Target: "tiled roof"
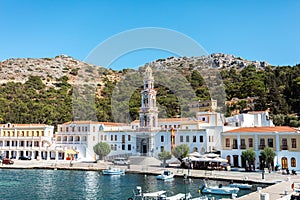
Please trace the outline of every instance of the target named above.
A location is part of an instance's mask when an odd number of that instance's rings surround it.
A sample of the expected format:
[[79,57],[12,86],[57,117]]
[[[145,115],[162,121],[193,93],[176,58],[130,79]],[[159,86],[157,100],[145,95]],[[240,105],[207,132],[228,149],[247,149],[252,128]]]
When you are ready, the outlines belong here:
[[124,123],[108,122],[103,122],[87,121],[72,121],[64,123],[64,125],[75,124],[101,124],[109,126],[124,126],[129,125]]
[[278,126],[274,127],[244,127],[228,131],[224,132],[226,133],[241,132],[297,132],[297,130],[295,128],[286,126]]
[[44,127],[49,125],[43,124],[10,124],[10,126],[8,127],[8,125],[6,124],[1,124],[0,126],[3,127],[7,128],[21,127]]

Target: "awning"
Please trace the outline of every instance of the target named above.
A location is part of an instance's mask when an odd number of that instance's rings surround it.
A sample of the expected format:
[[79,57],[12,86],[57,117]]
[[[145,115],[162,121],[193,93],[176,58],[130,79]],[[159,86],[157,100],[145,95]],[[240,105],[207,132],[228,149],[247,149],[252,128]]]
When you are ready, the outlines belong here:
[[78,152],[72,149],[68,149],[64,152],[67,154],[77,154]]

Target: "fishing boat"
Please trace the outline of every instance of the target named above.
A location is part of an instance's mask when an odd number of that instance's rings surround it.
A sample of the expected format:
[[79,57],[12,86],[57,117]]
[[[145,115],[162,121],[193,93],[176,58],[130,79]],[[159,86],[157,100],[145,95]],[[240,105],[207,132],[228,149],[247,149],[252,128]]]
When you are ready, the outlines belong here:
[[252,185],[245,183],[232,183],[228,186],[235,188],[244,189],[251,189],[252,187]]
[[172,172],[168,170],[164,170],[161,175],[156,176],[157,180],[168,180],[173,179],[174,175],[173,172]]
[[105,175],[124,175],[125,173],[125,169],[115,168],[108,168],[110,169],[103,170],[102,174]]
[[210,186],[206,184],[208,183],[204,182],[204,186],[200,189],[202,193],[207,194],[212,194],[227,195],[234,194],[238,193],[239,189],[240,188],[234,187],[223,186],[222,184],[219,184],[219,186]]

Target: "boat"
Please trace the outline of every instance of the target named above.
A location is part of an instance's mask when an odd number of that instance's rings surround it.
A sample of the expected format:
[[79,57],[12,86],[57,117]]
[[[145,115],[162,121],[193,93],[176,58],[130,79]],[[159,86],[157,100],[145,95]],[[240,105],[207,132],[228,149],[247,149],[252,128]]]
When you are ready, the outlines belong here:
[[124,175],[125,173],[125,169],[115,168],[108,168],[110,169],[103,170],[102,174],[105,175]]
[[242,184],[244,183],[232,183],[228,186],[235,188],[244,189],[251,189],[252,187],[252,185],[246,183]]
[[190,193],[185,194],[181,193],[177,194],[176,195],[167,197],[166,195],[166,191],[160,191],[148,193],[143,193],[142,190],[141,186],[137,186],[136,188],[137,194],[134,190],[133,193],[133,197],[128,198],[128,200],[207,200],[207,198],[205,199],[196,198],[192,199],[192,197]]
[[227,195],[234,194],[238,193],[239,189],[240,188],[234,187],[223,186],[222,184],[219,184],[219,186],[209,186],[205,183],[204,182],[204,186],[200,189],[202,193],[207,194],[216,194]]
[[164,170],[161,175],[156,176],[157,180],[166,180],[173,179],[174,175],[173,172],[172,172],[168,170]]

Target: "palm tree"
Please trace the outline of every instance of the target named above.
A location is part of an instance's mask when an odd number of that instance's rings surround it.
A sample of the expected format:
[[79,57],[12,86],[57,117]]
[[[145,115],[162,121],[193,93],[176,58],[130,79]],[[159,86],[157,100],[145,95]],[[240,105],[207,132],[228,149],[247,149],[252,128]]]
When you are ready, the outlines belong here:
[[247,170],[252,171],[252,164],[253,166],[253,170],[255,170],[254,161],[255,161],[256,153],[251,149],[247,150],[242,152],[242,156],[248,164],[248,168],[246,164],[245,169],[247,171],[249,171]]
[[276,154],[271,148],[267,147],[265,148],[264,149],[264,150],[260,152],[260,153],[262,160],[263,164],[265,163],[268,168],[269,170],[271,166],[273,170],[274,159],[276,155]]

